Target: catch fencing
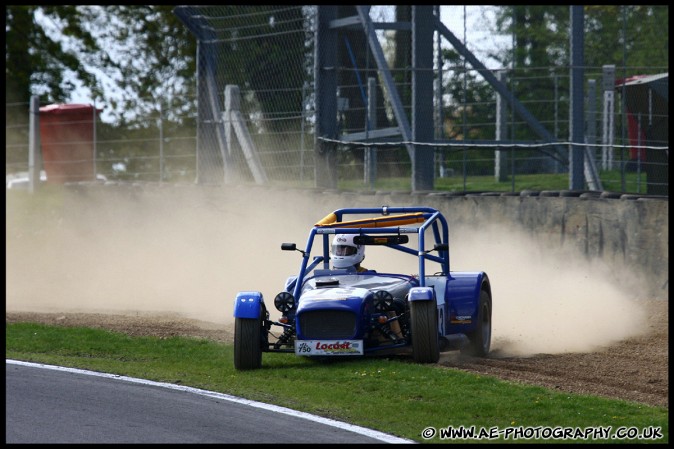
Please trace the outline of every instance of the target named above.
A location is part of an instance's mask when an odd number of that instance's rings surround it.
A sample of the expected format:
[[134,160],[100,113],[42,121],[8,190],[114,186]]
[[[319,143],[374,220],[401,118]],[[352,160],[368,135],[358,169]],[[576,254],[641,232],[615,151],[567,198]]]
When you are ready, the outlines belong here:
[[[329,168],[339,190],[413,190],[415,162],[410,155],[409,146],[432,156],[432,188],[460,192],[482,190],[513,192],[524,188],[569,189],[571,146],[582,146],[586,166],[596,170],[599,186],[585,180],[584,189],[632,193],[668,194],[668,134],[668,103],[658,92],[662,83],[668,89],[668,67],[639,68],[608,66],[584,68],[584,142],[571,142],[571,72],[569,67],[499,68],[491,71],[552,139],[541,139],[506,98],[484,82],[482,72],[449,52],[446,36],[436,30],[433,36],[432,96],[424,106],[432,111],[433,133],[431,141],[409,142],[401,131],[392,85],[407,119],[412,123],[415,110],[411,61],[415,50],[401,50],[401,43],[410,43],[408,27],[377,28],[376,36],[388,65],[392,84],[387,85],[362,27],[354,26],[333,42],[339,64],[325,68],[316,63],[318,7],[281,5],[259,7],[235,6],[180,6],[175,11],[198,38],[198,97],[156,106],[157,115],[146,117],[130,129],[105,120],[105,105],[94,105],[93,120],[92,162],[97,173],[112,181],[193,182],[204,184],[265,184],[296,187],[317,187],[325,174],[318,166],[323,144],[328,141],[334,150]],[[6,176],[29,170],[30,122],[25,104],[6,104]],[[316,108],[324,73],[333,71],[337,82],[335,135],[316,135],[321,114]],[[393,7],[369,8],[371,24],[410,19],[403,15],[391,17]],[[192,104],[194,113],[186,115],[185,104]],[[63,164],[75,163],[64,154]],[[466,48],[478,53],[467,41]]]

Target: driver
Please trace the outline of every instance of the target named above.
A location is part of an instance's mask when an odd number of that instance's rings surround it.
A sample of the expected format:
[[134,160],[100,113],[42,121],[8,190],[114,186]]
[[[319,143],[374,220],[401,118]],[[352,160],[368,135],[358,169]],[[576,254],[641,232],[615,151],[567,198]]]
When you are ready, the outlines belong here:
[[365,249],[364,245],[358,245],[354,243],[355,234],[338,234],[333,238],[332,251],[333,269],[344,269],[350,271],[362,272],[369,271],[367,268],[361,266],[360,263],[365,259]]

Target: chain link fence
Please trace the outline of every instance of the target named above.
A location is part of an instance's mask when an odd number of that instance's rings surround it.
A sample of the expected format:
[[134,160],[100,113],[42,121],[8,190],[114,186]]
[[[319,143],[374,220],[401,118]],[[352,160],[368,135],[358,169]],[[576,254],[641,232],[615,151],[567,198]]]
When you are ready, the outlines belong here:
[[[336,66],[325,67],[315,62],[318,7],[281,5],[254,7],[234,5],[226,6],[179,6],[175,11],[198,40],[198,97],[180,99],[180,104],[159,104],[155,113],[128,127],[104,122],[100,113],[92,113],[91,161],[96,173],[110,181],[193,182],[204,184],[252,183],[311,188],[320,184],[317,162],[322,138],[330,141],[335,151],[330,168],[340,190],[411,190],[415,162],[410,155],[410,144],[431,155],[433,184],[438,190],[515,192],[522,189],[557,190],[569,189],[570,67],[518,68],[495,68],[492,72],[556,142],[545,141],[516,110],[483,79],[481,72],[450,51],[446,37],[437,32],[433,34],[432,66],[425,70],[432,87],[424,118],[433,122],[431,142],[409,142],[400,128],[400,111],[413,123],[414,108],[411,29],[403,27],[376,27],[375,34],[388,65],[392,84],[388,86],[366,33],[358,22],[336,34],[336,41],[329,43],[336,53]],[[604,66],[584,68],[585,114],[584,149],[599,173],[602,191],[668,194],[668,67],[645,68]],[[8,181],[28,170],[30,127],[27,104],[6,104],[6,173]],[[322,95],[319,77],[332,72],[336,81],[335,134],[317,136],[317,95]],[[409,22],[409,10],[380,6],[369,10],[370,21]],[[50,142],[65,149],[55,163],[72,164],[66,149],[77,140]],[[334,20],[349,21],[355,10],[347,5]],[[185,116],[186,103],[194,103],[194,116]],[[93,111],[105,110],[105,105],[93,105]],[[394,85],[399,105],[389,88]]]
[[[132,126],[121,126],[108,123],[101,118],[104,106],[72,104],[68,105],[41,105],[35,115],[39,117],[35,125],[41,147],[41,167],[47,180],[59,183],[68,182],[87,182],[95,179],[128,182],[194,182],[196,174],[196,117],[186,117],[180,105],[174,106],[181,114],[179,119],[172,118],[170,113],[175,112],[170,104],[157,105],[155,116],[147,116]],[[31,136],[30,107],[22,103],[6,104],[6,181],[25,180],[28,170]],[[91,171],[83,168],[91,166]]]

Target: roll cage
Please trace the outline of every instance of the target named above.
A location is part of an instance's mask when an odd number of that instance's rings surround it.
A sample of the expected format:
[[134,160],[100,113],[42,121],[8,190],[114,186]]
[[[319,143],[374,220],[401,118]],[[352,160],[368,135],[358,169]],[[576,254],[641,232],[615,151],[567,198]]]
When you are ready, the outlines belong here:
[[[324,270],[330,270],[330,237],[336,234],[356,234],[362,237],[357,242],[366,245],[382,245],[418,257],[420,286],[425,286],[427,261],[439,264],[441,274],[447,276],[450,272],[448,242],[448,226],[445,218],[438,210],[426,207],[392,207],[384,206],[377,208],[344,208],[336,210],[322,219],[312,227],[304,250],[297,249],[295,244],[283,243],[282,250],[297,250],[303,254],[300,270],[296,280],[287,286],[289,292],[292,288],[294,297],[299,298],[304,278],[321,264]],[[311,253],[316,237],[322,237],[321,248],[322,255],[317,255],[310,261]],[[418,250],[404,246],[410,234],[418,234]],[[427,250],[425,230],[432,230],[433,246]],[[371,215],[365,218],[343,219],[347,216],[361,217],[365,215]],[[380,216],[370,216],[373,214],[380,214]],[[437,254],[431,254],[434,250]]]

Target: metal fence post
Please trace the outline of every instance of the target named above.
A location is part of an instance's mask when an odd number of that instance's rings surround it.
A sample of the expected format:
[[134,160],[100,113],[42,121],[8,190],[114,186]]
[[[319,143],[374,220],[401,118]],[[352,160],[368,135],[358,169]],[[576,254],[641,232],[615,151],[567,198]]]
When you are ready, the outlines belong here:
[[602,67],[603,75],[603,105],[602,128],[602,170],[613,170],[613,155],[614,151],[613,147],[614,137],[614,118],[615,114],[614,103],[615,73],[615,65],[605,65]]
[[[369,131],[377,128],[377,121],[376,106],[377,102],[376,91],[376,81],[374,77],[369,77],[367,82],[368,96],[368,101],[367,105],[368,111],[368,115],[366,133],[366,141],[369,137]],[[374,188],[376,180],[377,166],[377,158],[376,147],[367,147],[365,150],[365,184],[370,186],[373,190]]]
[[587,125],[586,138],[586,143],[590,144],[587,151],[592,160],[596,162],[596,150],[595,145],[597,141],[596,124],[596,106],[597,98],[596,79],[588,80],[587,109],[587,116],[586,121]]
[[41,154],[39,104],[39,96],[31,96],[29,126],[29,168],[28,172],[29,184],[29,192],[32,193],[36,190],[41,178]]
[[94,180],[98,179],[97,178],[97,141],[96,124],[97,116],[96,103],[94,98],[92,106],[92,115],[93,113],[92,122],[92,146],[93,172]]
[[[504,141],[508,139],[507,124],[507,102],[501,93],[497,93],[496,98],[496,124],[495,139],[498,141]],[[506,150],[497,149],[495,152],[495,180],[498,182],[505,182],[507,179],[507,162],[508,154]],[[500,71],[497,75],[499,82],[505,84],[506,73]]]
[[570,80],[570,95],[571,105],[569,113],[570,126],[569,171],[569,189],[574,190],[582,190],[584,185],[584,154],[582,145],[584,130],[583,121],[584,117],[583,110],[583,65],[584,61],[583,42],[583,27],[584,21],[582,5],[578,6],[570,5],[570,12],[571,20],[570,39],[571,57]]
[[159,183],[163,182],[164,176],[164,161],[163,146],[164,142],[163,129],[163,112],[162,103],[160,99],[159,104],[159,154]]

